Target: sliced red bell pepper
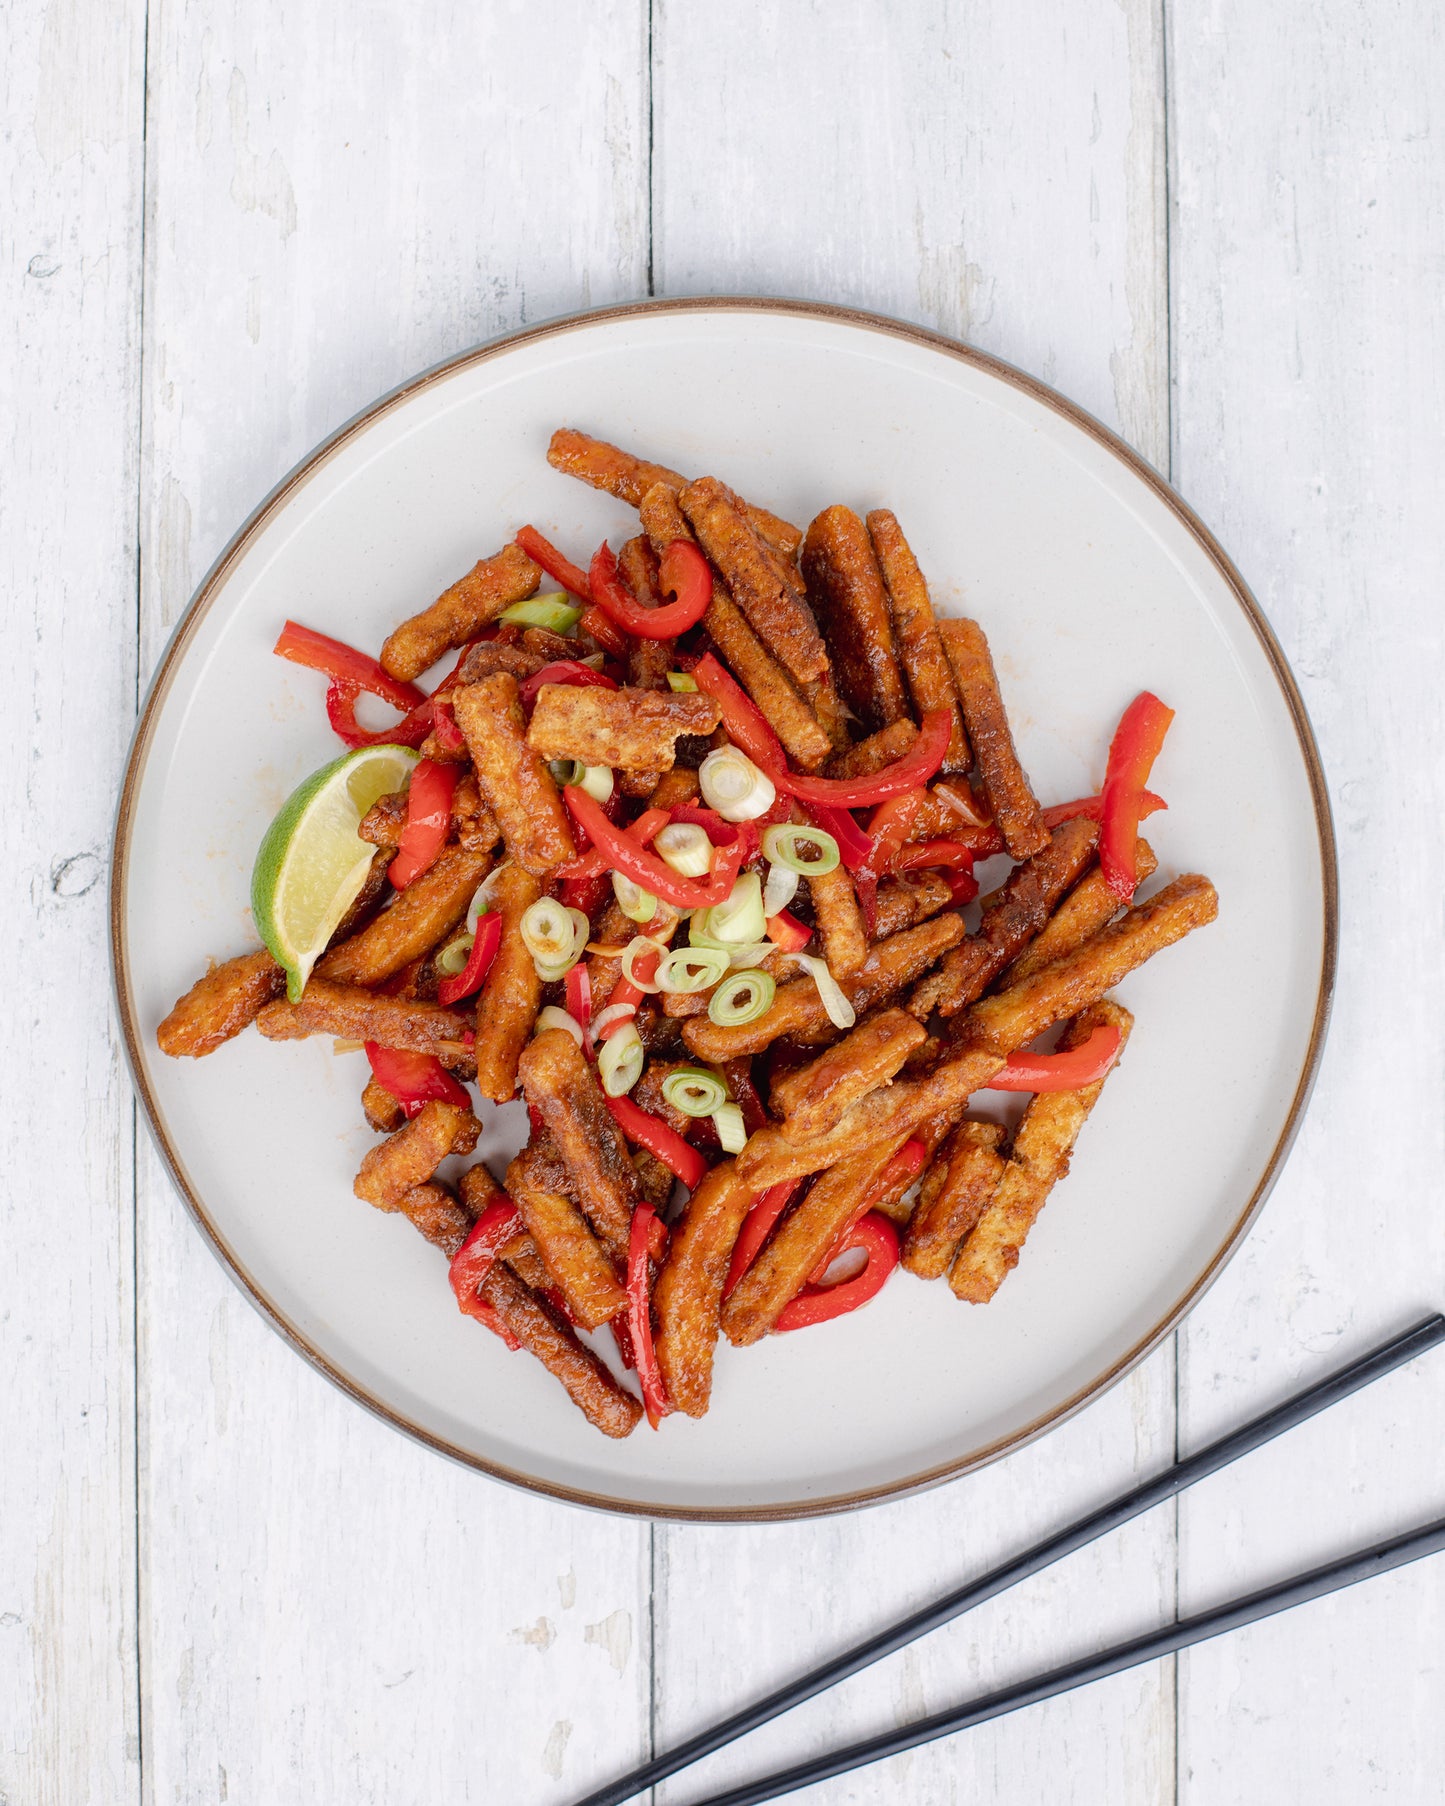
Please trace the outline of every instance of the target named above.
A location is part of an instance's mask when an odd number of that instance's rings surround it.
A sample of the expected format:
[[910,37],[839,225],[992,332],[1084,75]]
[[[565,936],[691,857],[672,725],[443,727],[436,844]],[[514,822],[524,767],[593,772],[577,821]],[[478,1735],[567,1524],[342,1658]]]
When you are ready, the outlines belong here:
[[660,1160],[691,1190],[695,1190],[708,1170],[700,1154],[661,1119],[645,1111],[627,1097],[604,1097],[604,1103],[626,1137],[651,1152]]
[[1150,692],[1139,694],[1124,713],[1110,747],[1103,788],[1099,843],[1099,864],[1110,890],[1124,903],[1130,902],[1137,884],[1137,829],[1143,810],[1145,786],[1173,717],[1173,712]]
[[923,785],[938,772],[947,751],[952,731],[952,714],[946,708],[925,713],[917,738],[901,758],[873,773],[855,778],[829,778],[789,773],[784,782],[792,794],[805,804],[817,802],[847,809],[878,803]]
[[554,684],[581,687],[600,687],[615,691],[619,687],[614,679],[579,660],[566,659],[553,661],[522,681],[519,687],[523,708],[531,708],[541,687]]
[[812,930],[789,910],[785,909],[766,919],[767,938],[783,952],[798,952],[811,940]]
[[[1097,821],[1101,819],[1103,807],[1103,795],[1093,795],[1046,807],[1041,812],[1042,824],[1051,831],[1071,819],[1085,818]],[[1001,853],[1004,849],[1003,838],[996,827],[988,826],[978,829],[960,828],[957,837],[972,848],[977,858],[984,858]],[[1168,807],[1164,799],[1151,791],[1142,792],[1139,817],[1143,819]]]
[[510,1200],[499,1200],[483,1210],[449,1266],[449,1277],[460,1311],[483,1324],[501,1337],[514,1352],[522,1345],[487,1300],[478,1297],[478,1291],[503,1247],[517,1232],[520,1226],[520,1214]]
[[[634,984],[624,976],[619,978],[608,997],[607,1007],[631,1006],[634,1013],[647,994],[640,985]],[[662,954],[653,950],[646,950],[633,959],[633,969],[647,984],[652,982]],[[626,1025],[624,1019],[618,1016],[602,1031],[600,1039],[604,1042]]]
[[460,753],[467,751],[467,744],[461,730],[456,723],[451,703],[433,698],[433,730],[438,744],[443,750]]
[[956,868],[945,873],[950,889],[952,906],[959,907],[976,899],[979,894],[979,884],[971,873]]
[[706,560],[695,544],[677,539],[666,549],[659,564],[663,591],[674,595],[674,601],[650,608],[634,598],[619,576],[616,556],[605,540],[593,557],[588,574],[589,588],[595,604],[614,624],[635,637],[665,639],[677,637],[697,624],[711,601],[712,577]]
[[414,1051],[385,1047],[370,1040],[363,1045],[376,1082],[395,1099],[409,1119],[415,1117],[427,1101],[442,1101],[470,1111],[471,1098],[459,1081],[442,1067],[436,1056]]
[[605,859],[608,867],[621,872],[658,899],[680,909],[708,908],[724,901],[730,893],[746,853],[747,839],[741,833],[732,845],[721,848],[707,880],[687,880],[642,845],[634,833],[619,828],[609,820],[601,805],[580,787],[568,785],[563,792],[569,812],[595,848]]
[[358,696],[363,693],[361,687],[350,682],[334,681],[327,688],[325,704],[329,724],[350,750],[384,744],[399,744],[418,748],[433,728],[435,704],[428,697],[391,727],[374,731],[363,729],[356,720],[355,707]]
[[662,1228],[651,1205],[644,1203],[633,1212],[629,1235],[626,1288],[628,1297],[627,1324],[648,1423],[656,1431],[662,1418],[672,1411],[655,1352],[651,1316],[650,1264],[655,1246],[654,1228]]
[[949,868],[971,873],[977,858],[975,850],[963,841],[951,839],[937,839],[928,841],[909,843],[898,848],[893,858],[892,867],[893,872],[901,872],[922,868]]
[[396,854],[388,867],[388,879],[395,890],[403,890],[433,864],[446,842],[450,826],[451,802],[461,771],[457,765],[422,759],[413,769],[408,788],[407,814]]
[[757,1197],[744,1220],[734,1247],[722,1295],[726,1298],[752,1264],[801,1183],[798,1178],[781,1182],[762,1191]]
[[565,589],[585,603],[590,603],[592,599],[585,573],[567,558],[531,525],[526,525],[516,533],[515,542],[524,553]]
[[713,696],[721,710],[723,724],[732,740],[781,790],[788,780],[787,758],[781,743],[763,714],[710,651],[693,666],[692,675],[700,691]]
[[819,1261],[809,1276],[809,1284],[822,1285],[828,1268],[848,1250],[858,1224],[879,1201],[894,1195],[901,1196],[916,1179],[928,1160],[930,1151],[926,1143],[917,1138],[910,1138],[889,1161],[838,1234],[827,1252]]
[[1111,1070],[1119,1055],[1121,1043],[1120,1030],[1105,1023],[1096,1029],[1078,1046],[1063,1053],[1045,1054],[1018,1052],[1010,1056],[1003,1069],[987,1081],[988,1089],[1037,1093],[1075,1090],[1100,1080]]
[[583,1030],[584,1046],[590,1046],[591,1000],[591,989],[590,976],[586,965],[580,961],[565,974],[564,982],[565,1008]]
[[926,794],[921,785],[901,793],[880,804],[873,813],[868,828],[869,852],[853,876],[866,934],[870,941],[876,938],[877,910],[877,887],[880,877],[892,869],[899,849],[905,841]]
[[816,826],[833,836],[839,847],[841,864],[852,873],[858,871],[868,857],[871,847],[869,838],[848,810],[817,803],[805,805],[807,813]]
[[472,948],[462,972],[454,977],[440,979],[436,996],[439,1004],[448,1007],[479,990],[487,975],[499,949],[502,929],[502,917],[494,911],[489,911],[478,917]]
[[605,875],[600,873],[580,878],[570,877],[562,878],[559,899],[565,908],[576,908],[590,918],[594,916],[608,894],[609,887]]
[[578,622],[579,631],[588,635],[607,652],[617,659],[625,657],[627,650],[627,640],[624,634],[600,607],[593,605],[585,609]]
[[899,1261],[899,1241],[896,1229],[888,1219],[870,1211],[853,1228],[848,1247],[864,1249],[867,1257],[865,1266],[856,1276],[826,1287],[809,1283],[785,1307],[774,1328],[780,1333],[816,1325],[860,1308],[880,1291]]
[[405,714],[424,702],[426,694],[414,685],[391,677],[376,660],[348,645],[288,619],[273,649],[275,654],[324,673],[340,684],[378,696]]

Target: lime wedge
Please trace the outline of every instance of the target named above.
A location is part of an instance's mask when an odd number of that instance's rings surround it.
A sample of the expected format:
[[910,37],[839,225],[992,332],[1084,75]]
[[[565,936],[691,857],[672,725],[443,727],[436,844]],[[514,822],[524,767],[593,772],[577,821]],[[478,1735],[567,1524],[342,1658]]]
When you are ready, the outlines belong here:
[[376,848],[360,838],[357,831],[363,816],[380,797],[404,787],[419,755],[405,746],[385,744],[350,752],[308,777],[291,795],[264,836],[253,868],[251,897],[254,920],[268,949],[287,972],[287,996],[294,1002],[300,999],[312,967],[364,884]]

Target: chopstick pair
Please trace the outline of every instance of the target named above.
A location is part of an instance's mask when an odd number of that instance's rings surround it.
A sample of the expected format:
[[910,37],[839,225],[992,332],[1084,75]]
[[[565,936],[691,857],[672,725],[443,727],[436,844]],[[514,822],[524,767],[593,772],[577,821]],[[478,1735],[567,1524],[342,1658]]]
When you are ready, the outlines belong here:
[[[576,1806],[615,1806],[966,1612],[1171,1497],[1445,1341],[1445,1315],[1434,1315],[1102,1507],[933,1603],[585,1797]],[[1410,1532],[986,1696],[699,1801],[696,1806],[754,1806],[1195,1644],[1445,1549],[1445,1517]]]

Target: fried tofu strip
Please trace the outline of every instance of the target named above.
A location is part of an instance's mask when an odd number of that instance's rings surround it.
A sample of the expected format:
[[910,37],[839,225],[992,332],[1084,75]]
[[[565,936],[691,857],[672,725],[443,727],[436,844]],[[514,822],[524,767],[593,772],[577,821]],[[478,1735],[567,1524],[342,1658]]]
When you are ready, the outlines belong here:
[[962,1238],[971,1231],[983,1213],[998,1184],[1006,1163],[999,1151],[1005,1132],[999,1123],[966,1120],[958,1125],[924,1174],[918,1202],[902,1242],[902,1265],[921,1279],[941,1278],[947,1271]]
[[1029,1043],[1054,1023],[1090,1006],[1139,965],[1217,916],[1218,898],[1207,877],[1187,873],[1075,949],[1010,989],[978,1001],[961,1019],[953,1054],[922,1079],[902,1080],[856,1104],[832,1131],[805,1141],[793,1141],[778,1129],[764,1129],[752,1136],[738,1159],[739,1169],[757,1189],[823,1169],[887,1138],[905,1136],[920,1123],[940,1113],[961,1113],[971,1093],[985,1087],[1011,1052]]
[[525,910],[542,895],[542,883],[521,865],[513,860],[500,869],[490,890],[492,905],[501,918],[501,936],[498,949],[477,1000],[475,1051],[478,1089],[483,1096],[500,1103],[516,1093],[518,1064],[539,1008],[542,985],[532,956],[521,939],[520,923]]
[[854,778],[872,775],[905,755],[916,739],[919,731],[915,723],[907,717],[900,717],[884,728],[851,746],[828,763],[828,776]]
[[589,1422],[609,1438],[621,1439],[629,1435],[642,1417],[641,1402],[621,1387],[603,1363],[553,1311],[547,1301],[522,1282],[517,1275],[500,1262],[493,1264],[478,1292],[516,1339],[558,1380]]
[[473,1216],[444,1185],[428,1180],[401,1195],[396,1207],[428,1241],[450,1260],[460,1248],[471,1228]]
[[[667,672],[673,667],[673,642],[643,637],[630,637],[626,657],[627,681],[632,687],[668,692]],[[637,535],[625,542],[619,554],[619,565],[622,576],[635,597],[646,606],[656,607],[663,602],[659,579],[658,557],[645,535]],[[623,771],[619,781],[624,794],[641,797],[649,796],[663,775],[662,769],[651,771]]]
[[952,891],[947,879],[937,872],[920,871],[905,878],[883,881],[878,890],[876,917],[877,940],[881,941],[937,915],[952,904]]
[[388,675],[403,681],[413,681],[447,649],[462,647],[498,616],[504,608],[537,592],[541,574],[539,567],[512,542],[498,553],[481,561],[426,609],[401,624],[384,642],[379,661]]
[[[643,494],[654,485],[662,484],[676,492],[685,487],[688,479],[667,467],[641,460],[607,443],[565,427],[553,433],[548,453],[548,463],[564,474],[571,475],[640,509]],[[793,557],[802,534],[796,527],[763,509],[743,502],[749,521],[766,542],[785,557]]]
[[[1001,982],[1012,986],[1082,943],[1112,920],[1121,906],[1097,865],[1088,871],[1061,902],[1033,940],[1003,973]],[[1137,880],[1141,885],[1157,870],[1157,860],[1149,843],[1141,838],[1136,843]]]
[[801,687],[803,697],[826,734],[835,755],[845,755],[852,742],[848,715],[830,669],[825,676]]
[[[798,1293],[879,1178],[907,1136],[898,1136],[842,1161],[820,1175],[781,1224],[721,1306],[720,1319],[722,1330],[735,1346],[750,1345],[771,1332],[787,1303]],[[740,1174],[743,1183],[752,1183]]]
[[406,1194],[429,1181],[443,1160],[453,1153],[468,1153],[475,1147],[480,1125],[470,1111],[439,1100],[429,1100],[415,1117],[381,1143],[367,1151],[353,1186],[357,1197],[388,1213],[399,1209]]
[[540,1255],[576,1319],[584,1328],[593,1329],[621,1314],[627,1308],[627,1297],[611,1258],[577,1205],[565,1192],[566,1175],[556,1154],[533,1143],[513,1160],[506,1172],[506,1187]]
[[211,969],[180,998],[156,1030],[157,1043],[162,1052],[172,1057],[204,1057],[253,1023],[264,1006],[283,995],[287,986],[285,972],[265,948],[227,961]]
[[757,1194],[739,1180],[734,1162],[726,1160],[712,1168],[689,1200],[683,1215],[673,1229],[667,1257],[652,1294],[656,1322],[655,1349],[670,1401],[678,1411],[701,1418],[708,1408],[722,1292],[737,1235]]
[[828,654],[812,613],[791,576],[778,570],[776,558],[763,544],[727,489],[714,478],[702,478],[680,491],[680,505],[702,547],[724,579],[731,596],[755,631],[798,684],[821,679],[829,669]]
[[774,1114],[781,1118],[783,1130],[791,1139],[800,1140],[827,1132],[863,1095],[889,1084],[902,1067],[910,1052],[928,1037],[922,1025],[904,1009],[893,1006],[863,1020],[841,1040],[807,1064],[774,1081],[769,1095]]
[[840,982],[861,970],[868,954],[869,943],[853,883],[846,869],[840,864],[831,872],[807,878],[818,930],[822,940],[824,956],[833,974]]
[[636,772],[665,771],[674,765],[678,737],[711,734],[722,718],[717,700],[703,693],[674,693],[628,687],[614,690],[547,683],[538,692],[527,739],[530,749],[544,760],[573,758],[587,765],[606,765]]
[[820,513],[806,530],[801,562],[808,598],[823,630],[843,699],[869,731],[881,729],[910,713],[897,657],[886,590],[864,524],[850,509],[836,504]]
[[965,775],[974,763],[955,682],[943,645],[925,579],[895,516],[887,509],[870,511],[865,522],[888,592],[895,641],[913,704],[920,718],[929,711],[947,708],[952,718],[952,733],[942,769],[946,773]]
[[[1067,1174],[1076,1140],[1109,1074],[1077,1091],[1038,1094],[1031,1100],[1015,1134],[1013,1146],[996,1190],[961,1248],[948,1276],[954,1295],[967,1302],[987,1304],[1018,1261],[1025,1240],[1056,1183]],[[1064,1051],[1078,1046],[1098,1027],[1115,1026],[1126,1044],[1134,1020],[1128,1010],[1105,998],[1084,1011],[1069,1024],[1059,1044]]]
[[472,756],[481,793],[501,827],[509,852],[528,870],[541,877],[577,853],[567,815],[557,787],[541,756],[529,747],[517,680],[503,672],[475,684],[459,686],[455,691],[454,713]]
[[984,901],[979,930],[947,955],[940,968],[921,983],[910,998],[909,1008],[923,1021],[935,1010],[946,1016],[954,1015],[981,995],[1005,967],[1044,926],[1056,904],[1083,871],[1097,846],[1098,829],[1095,823],[1081,818],[1064,823],[1048,838],[1043,852],[1014,870],[1004,884]]
[[373,856],[361,889],[339,922],[328,943],[328,950],[337,946],[360,931],[374,916],[387,883],[387,875],[392,856],[390,850],[379,848]]
[[580,1205],[615,1259],[625,1259],[632,1214],[643,1199],[637,1172],[626,1143],[608,1111],[592,1069],[569,1033],[554,1028],[534,1037],[522,1055],[518,1071],[528,1105],[540,1115],[561,1156]]
[[384,995],[356,986],[338,983],[312,975],[298,1004],[281,999],[265,1005],[257,1017],[257,1027],[266,1038],[277,1040],[303,1039],[319,1033],[357,1042],[371,1040],[388,1047],[434,1054],[449,1062],[469,1059],[463,1038],[471,1028],[467,1017],[458,1011],[404,997]]
[[1048,837],[1040,808],[1018,759],[987,640],[977,621],[948,618],[938,624],[959,697],[967,732],[972,744],[983,792],[1010,855],[1017,860],[1027,859],[1043,849]]
[[[778,986],[772,1005],[751,1023],[722,1027],[701,1016],[685,1022],[682,1033],[686,1046],[701,1059],[715,1062],[757,1053],[781,1037],[807,1042],[825,1041],[837,1038],[810,974]],[[859,1015],[891,1000],[962,939],[966,931],[961,916],[952,913],[925,922],[873,945],[861,969],[839,984]]]
[[433,865],[404,890],[361,932],[331,949],[316,966],[316,975],[336,983],[369,986],[380,984],[437,946],[465,917],[471,898],[493,864],[490,851],[473,851],[459,846],[444,848]]
[[368,1126],[378,1133],[389,1134],[400,1128],[406,1119],[401,1106],[392,1094],[371,1076],[364,1087],[361,1098],[363,1113]]

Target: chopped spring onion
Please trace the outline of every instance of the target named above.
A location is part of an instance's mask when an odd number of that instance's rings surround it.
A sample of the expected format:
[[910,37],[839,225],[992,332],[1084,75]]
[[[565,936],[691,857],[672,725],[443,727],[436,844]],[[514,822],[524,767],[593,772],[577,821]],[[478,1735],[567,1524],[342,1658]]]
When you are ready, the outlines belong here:
[[631,1019],[637,1014],[637,1006],[632,1003],[610,1004],[600,1012],[592,1023],[594,1039],[600,1043],[605,1037],[607,1029],[615,1023]]
[[763,895],[764,916],[770,918],[789,906],[794,899],[800,883],[800,876],[796,869],[775,862],[770,865]]
[[689,1117],[698,1118],[711,1115],[727,1101],[727,1086],[718,1076],[701,1068],[685,1067],[674,1071],[663,1081],[662,1094],[665,1101]]
[[683,876],[695,878],[706,876],[712,869],[713,851],[711,842],[704,828],[695,823],[670,823],[659,831],[653,841],[654,850],[671,868]]
[[590,935],[590,922],[580,910],[568,909],[555,899],[543,898],[530,905],[520,918],[520,936],[544,982],[552,982],[563,976],[580,957]]
[[635,923],[646,923],[651,921],[657,912],[657,898],[620,872],[614,871],[612,875],[612,883],[615,899],[624,916]]
[[560,1029],[570,1034],[580,1049],[585,1045],[584,1030],[570,1013],[553,1004],[540,1009],[536,1019],[534,1033],[540,1034],[550,1029]]
[[729,962],[727,952],[721,948],[691,947],[672,949],[660,960],[656,972],[657,988],[661,993],[671,995],[691,994],[708,988],[719,981],[727,972]]
[[841,1029],[850,1029],[856,1023],[856,1012],[842,991],[823,958],[795,953],[790,956],[810,972],[813,977],[821,1000],[832,1024]]
[[712,1113],[713,1124],[724,1152],[731,1155],[739,1154],[746,1144],[748,1137],[740,1105],[728,1101]]
[[645,981],[638,976],[634,969],[635,962],[642,954],[655,951],[660,960],[669,951],[665,943],[652,937],[634,936],[622,954],[621,967],[623,978],[645,993],[656,993],[659,988],[655,981]]
[[840,857],[838,842],[832,834],[809,825],[779,824],[764,829],[762,837],[763,850],[770,861],[806,876],[823,876],[837,868]]
[[747,756],[733,745],[710,751],[698,771],[699,784],[706,803],[730,822],[753,820],[765,813],[777,799],[774,784]]
[[443,977],[456,977],[465,969],[475,938],[474,932],[462,934],[442,948],[433,961],[434,970]]
[[680,693],[697,693],[698,686],[694,678],[688,673],[680,671],[668,671],[667,680],[671,690]]
[[564,592],[548,592],[510,605],[501,612],[499,619],[525,626],[541,627],[557,634],[569,634],[575,627],[583,611]]
[[612,769],[604,765],[586,766],[576,760],[554,760],[549,762],[549,769],[559,788],[569,785],[578,786],[600,803],[606,804],[612,796],[615,781]]
[[641,1074],[645,1060],[645,1049],[635,1024],[630,1023],[603,1043],[598,1056],[598,1072],[605,1095],[619,1098],[630,1090]]
[[738,1026],[754,1021],[770,1007],[776,991],[775,980],[768,974],[758,969],[750,969],[733,974],[721,982],[710,999],[707,1012],[711,1021],[720,1026]]
[[702,932],[704,939],[699,942],[695,919],[689,938],[696,944],[720,944],[730,948],[748,942],[757,942],[766,938],[766,922],[760,881],[756,873],[743,873],[737,878],[727,899],[706,911],[706,922]]
[[509,861],[503,861],[481,882],[474,894],[465,917],[465,928],[468,933],[475,933],[479,917],[493,909],[493,890],[501,873],[508,867]]

